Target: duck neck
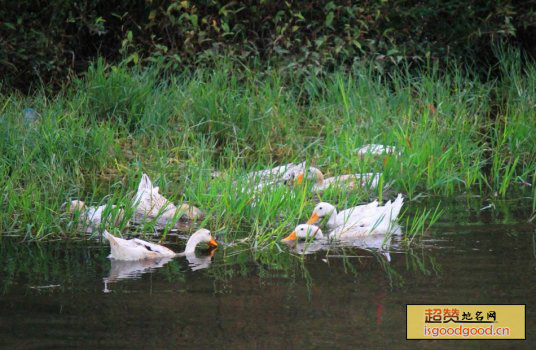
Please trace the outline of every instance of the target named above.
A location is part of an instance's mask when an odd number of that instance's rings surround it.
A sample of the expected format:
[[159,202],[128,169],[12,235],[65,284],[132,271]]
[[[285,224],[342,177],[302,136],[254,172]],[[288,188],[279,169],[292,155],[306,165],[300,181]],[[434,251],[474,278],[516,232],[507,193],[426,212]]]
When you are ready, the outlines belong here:
[[317,232],[313,232],[314,238],[315,239],[323,239],[324,237],[322,232],[319,227],[316,231]]
[[335,208],[334,208],[330,215],[329,219],[327,223],[327,225],[331,228],[333,228],[337,226],[337,212]]
[[314,183],[318,186],[322,186],[324,183],[324,177],[322,173],[318,170],[316,173],[316,183]]
[[191,254],[195,252],[196,247],[200,242],[200,237],[196,236],[197,235],[192,235],[187,242],[186,247],[184,253],[187,254]]

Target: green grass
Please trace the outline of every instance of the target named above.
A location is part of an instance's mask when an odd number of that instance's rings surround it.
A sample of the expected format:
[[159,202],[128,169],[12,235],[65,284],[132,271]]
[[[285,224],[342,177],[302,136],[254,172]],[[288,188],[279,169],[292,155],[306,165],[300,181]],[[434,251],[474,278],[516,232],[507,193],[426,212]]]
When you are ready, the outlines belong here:
[[[284,79],[275,71],[256,72],[224,63],[215,70],[201,69],[176,75],[167,75],[156,67],[142,69],[108,65],[99,59],[83,78],[76,79],[59,94],[50,96],[38,91],[33,96],[0,95],[0,188],[4,188],[0,205],[0,233],[34,239],[75,237],[81,234],[59,207],[66,201],[77,197],[93,205],[108,203],[128,207],[142,173],[146,172],[166,196],[176,203],[187,202],[204,210],[208,216],[201,225],[218,232],[229,240],[244,238],[254,247],[270,247],[296,225],[306,220],[317,200],[331,201],[341,208],[355,205],[373,198],[392,199],[397,192],[404,192],[409,199],[425,194],[446,196],[476,193],[491,196],[508,197],[528,192],[536,209],[536,190],[525,184],[533,184],[536,176],[536,63],[528,62],[522,66],[519,52],[502,50],[499,78],[484,81],[466,69],[453,65],[444,71],[434,67],[417,72],[402,69],[385,77],[366,67],[357,67],[351,72],[334,72],[321,77],[311,76],[303,80]],[[289,191],[285,188],[267,189],[253,208],[250,204],[251,196],[233,190],[233,182],[249,171],[305,160],[321,169],[327,176],[363,172],[383,172],[382,183],[392,183],[391,190],[328,191],[320,197],[308,195],[304,188]],[[367,143],[378,143],[396,146],[403,155],[360,159],[354,150]],[[423,232],[437,212],[428,210],[403,221],[416,232]],[[32,107],[41,114],[37,123],[27,126],[22,117],[22,109]],[[223,171],[227,176],[213,180],[210,175],[213,170]],[[149,223],[140,232],[152,231]]]

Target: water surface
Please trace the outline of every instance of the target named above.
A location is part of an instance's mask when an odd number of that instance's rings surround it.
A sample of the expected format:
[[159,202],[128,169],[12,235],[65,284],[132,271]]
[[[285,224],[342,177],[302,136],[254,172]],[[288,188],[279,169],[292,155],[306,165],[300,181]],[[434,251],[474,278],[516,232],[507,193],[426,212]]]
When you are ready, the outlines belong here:
[[[433,230],[410,249],[396,237],[385,250],[374,244],[319,251],[306,255],[290,253],[288,247],[269,252],[256,252],[239,245],[219,248],[213,258],[200,252],[195,262],[182,258],[158,262],[155,266],[136,264],[116,264],[107,259],[108,247],[97,243],[17,243],[7,240],[1,242],[0,327],[0,347],[5,349],[48,348],[127,348],[131,349],[206,348],[250,349],[255,348],[435,348],[534,348],[536,287],[535,226],[528,222],[530,209],[513,201],[504,204],[506,209],[480,210],[483,206],[459,202],[445,205],[448,211]],[[407,303],[481,303],[485,304],[504,303],[527,304],[527,341],[407,341],[405,333]]]

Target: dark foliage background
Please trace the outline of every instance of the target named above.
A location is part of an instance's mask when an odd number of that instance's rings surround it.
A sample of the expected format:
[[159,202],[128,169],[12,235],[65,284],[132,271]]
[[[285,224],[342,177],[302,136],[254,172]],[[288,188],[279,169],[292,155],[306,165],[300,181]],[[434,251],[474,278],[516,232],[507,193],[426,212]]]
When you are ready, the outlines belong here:
[[90,61],[101,55],[111,61],[127,60],[133,64],[157,62],[168,68],[179,69],[208,64],[221,55],[246,63],[314,73],[363,60],[372,62],[376,68],[382,70],[394,64],[427,62],[431,60],[446,61],[453,58],[467,60],[488,68],[492,62],[491,50],[499,41],[520,46],[530,55],[535,56],[536,36],[536,1],[431,0],[425,1],[391,0],[348,1],[344,0],[231,1],[213,0],[186,1],[170,0],[142,0],[124,1],[102,0],[75,1],[63,0],[4,0],[0,9],[0,73],[3,87],[26,89],[36,82],[53,83],[64,82],[72,72],[85,72]]

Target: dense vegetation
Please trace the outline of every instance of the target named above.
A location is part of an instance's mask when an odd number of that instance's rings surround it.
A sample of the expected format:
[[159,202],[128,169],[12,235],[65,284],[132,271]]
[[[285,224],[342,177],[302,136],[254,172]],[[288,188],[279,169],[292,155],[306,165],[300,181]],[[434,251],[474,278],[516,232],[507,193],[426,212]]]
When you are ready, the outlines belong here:
[[[233,237],[253,237],[252,243],[273,242],[308,216],[315,202],[302,187],[289,193],[285,188],[267,189],[255,206],[251,206],[251,195],[234,191],[232,182],[249,170],[305,160],[323,170],[326,175],[377,171],[383,173],[382,184],[392,183],[391,192],[373,191],[334,191],[322,194],[322,198],[344,207],[375,197],[392,198],[393,193],[403,192],[411,199],[427,194],[478,194],[495,198],[517,193],[531,196],[536,206],[535,178],[536,174],[536,115],[536,64],[529,60],[522,66],[519,51],[499,51],[500,78],[483,81],[468,69],[452,63],[445,71],[432,64],[415,73],[400,68],[385,76],[368,65],[355,66],[351,72],[334,71],[320,78],[313,75],[297,81],[282,79],[277,70],[258,72],[245,69],[238,75],[233,63],[223,62],[216,67],[169,75],[156,65],[145,68],[111,65],[100,60],[83,76],[52,97],[42,91],[26,97],[16,93],[0,95],[0,186],[3,190],[0,202],[0,232],[37,238],[78,234],[76,228],[62,212],[61,204],[71,198],[80,198],[91,204],[112,203],[128,207],[142,172],[148,173],[164,194],[175,202],[187,201],[207,211],[206,228],[230,231]],[[367,142],[395,145],[403,156],[359,159],[354,151]],[[25,120],[23,111],[28,106],[38,111],[37,121]],[[219,170],[230,176],[212,180],[210,173]]]
[[426,63],[432,61],[464,60],[477,63],[485,72],[495,61],[491,49],[501,41],[522,47],[534,57],[536,44],[536,10],[533,1],[432,0],[419,2],[403,0],[386,1],[382,0],[358,1],[333,0],[281,1],[236,1],[204,0],[198,1],[156,0],[116,1],[93,0],[80,2],[64,0],[5,1],[0,9],[0,73],[4,89],[14,86],[25,91],[42,83],[64,84],[72,72],[85,72],[90,62],[100,56],[113,63],[124,59],[133,64],[155,62],[174,71],[211,64],[222,55],[249,65],[274,66],[287,71],[319,74],[366,61],[379,71],[403,63]]
[[[536,142],[535,135],[536,75],[535,53],[536,11],[531,1],[342,1],[201,1],[143,0],[124,2],[94,0],[85,2],[32,0],[6,3],[0,9],[0,185],[4,190],[0,205],[0,232],[34,238],[77,234],[79,230],[60,207],[67,200],[78,197],[92,204],[109,203],[128,207],[142,172],[147,173],[173,202],[187,201],[208,212],[205,226],[252,238],[251,242],[271,242],[306,217],[315,200],[303,189],[270,188],[253,207],[251,196],[233,189],[233,181],[249,170],[306,160],[329,175],[375,171],[383,173],[382,184],[392,184],[390,192],[360,190],[349,193],[334,190],[321,196],[344,207],[375,197],[386,198],[399,191],[414,199],[426,194],[448,195],[477,193],[494,198],[516,193],[532,197],[532,208],[536,209]],[[402,153],[401,157],[357,158],[355,149],[370,142],[396,146]],[[406,226],[414,232],[422,230],[431,212],[425,212]],[[212,180],[211,171],[223,171],[227,176]]]

